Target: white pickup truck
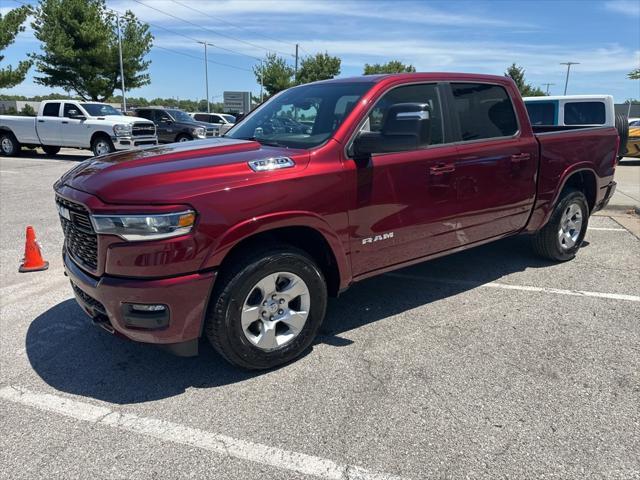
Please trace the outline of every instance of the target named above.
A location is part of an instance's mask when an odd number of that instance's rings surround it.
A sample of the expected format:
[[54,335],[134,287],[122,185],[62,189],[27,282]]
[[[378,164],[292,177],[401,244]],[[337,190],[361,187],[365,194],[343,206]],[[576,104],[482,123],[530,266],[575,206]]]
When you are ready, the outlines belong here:
[[40,147],[49,155],[54,155],[63,147],[91,149],[95,155],[102,155],[118,150],[125,150],[158,143],[154,123],[142,118],[126,116],[108,104],[93,102],[55,100],[41,102],[37,117],[0,115],[0,154],[7,156],[19,154],[22,146],[31,148]]

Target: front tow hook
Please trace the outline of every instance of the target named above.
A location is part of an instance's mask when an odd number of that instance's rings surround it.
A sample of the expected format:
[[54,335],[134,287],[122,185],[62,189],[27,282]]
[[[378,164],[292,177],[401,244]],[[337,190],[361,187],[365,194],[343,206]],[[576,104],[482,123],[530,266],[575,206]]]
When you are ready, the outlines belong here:
[[110,323],[107,317],[102,315],[97,315],[99,316],[92,317],[92,321],[93,325],[97,326],[105,330],[111,334],[115,334],[115,330],[113,327]]

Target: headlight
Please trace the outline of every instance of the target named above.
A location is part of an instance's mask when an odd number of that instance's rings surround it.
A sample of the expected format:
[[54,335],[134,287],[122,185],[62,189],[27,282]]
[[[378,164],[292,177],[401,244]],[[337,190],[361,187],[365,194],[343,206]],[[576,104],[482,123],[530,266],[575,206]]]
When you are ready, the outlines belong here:
[[119,136],[130,136],[132,133],[132,125],[130,124],[117,124],[113,126],[114,135]]
[[205,138],[206,136],[206,129],[202,127],[198,127],[193,129],[193,135],[200,138]]
[[150,215],[92,215],[91,219],[96,233],[101,234],[113,234],[129,241],[139,241],[161,239],[173,237],[186,234],[190,232],[194,224],[196,216],[195,212],[191,210],[173,213]]

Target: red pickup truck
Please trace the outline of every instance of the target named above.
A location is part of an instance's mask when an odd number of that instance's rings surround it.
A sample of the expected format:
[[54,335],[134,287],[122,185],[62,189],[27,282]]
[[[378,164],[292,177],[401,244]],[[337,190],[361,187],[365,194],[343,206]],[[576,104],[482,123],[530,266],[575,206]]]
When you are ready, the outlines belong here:
[[532,127],[515,84],[505,77],[451,73],[415,73],[330,80],[295,87],[274,96],[220,138],[154,147],[91,158],[69,171],[55,184],[56,200],[65,236],[64,263],[77,300],[95,322],[110,331],[136,341],[161,344],[179,355],[196,355],[200,336],[206,336],[218,352],[231,363],[249,369],[269,368],[294,359],[310,345],[323,320],[328,295],[336,295],[355,282],[371,276],[517,234],[530,234],[535,252],[556,262],[573,259],[585,235],[590,214],[606,205],[615,188],[614,176],[619,140],[614,127]]

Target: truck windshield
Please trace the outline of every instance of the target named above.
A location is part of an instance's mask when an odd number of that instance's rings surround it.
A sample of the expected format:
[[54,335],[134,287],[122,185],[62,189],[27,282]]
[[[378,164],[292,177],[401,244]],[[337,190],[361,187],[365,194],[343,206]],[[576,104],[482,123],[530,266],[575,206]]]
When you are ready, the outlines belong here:
[[181,122],[194,123],[194,119],[190,117],[187,113],[181,110],[177,110],[173,109],[166,111],[172,116],[175,121]]
[[118,115],[122,115],[120,111],[109,105],[97,103],[81,103],[82,108],[91,116],[97,116]]
[[289,89],[271,99],[231,130],[225,137],[239,139],[251,139],[265,144],[306,149],[318,146],[331,137],[365,92],[371,88],[372,83],[343,83],[311,84]]

